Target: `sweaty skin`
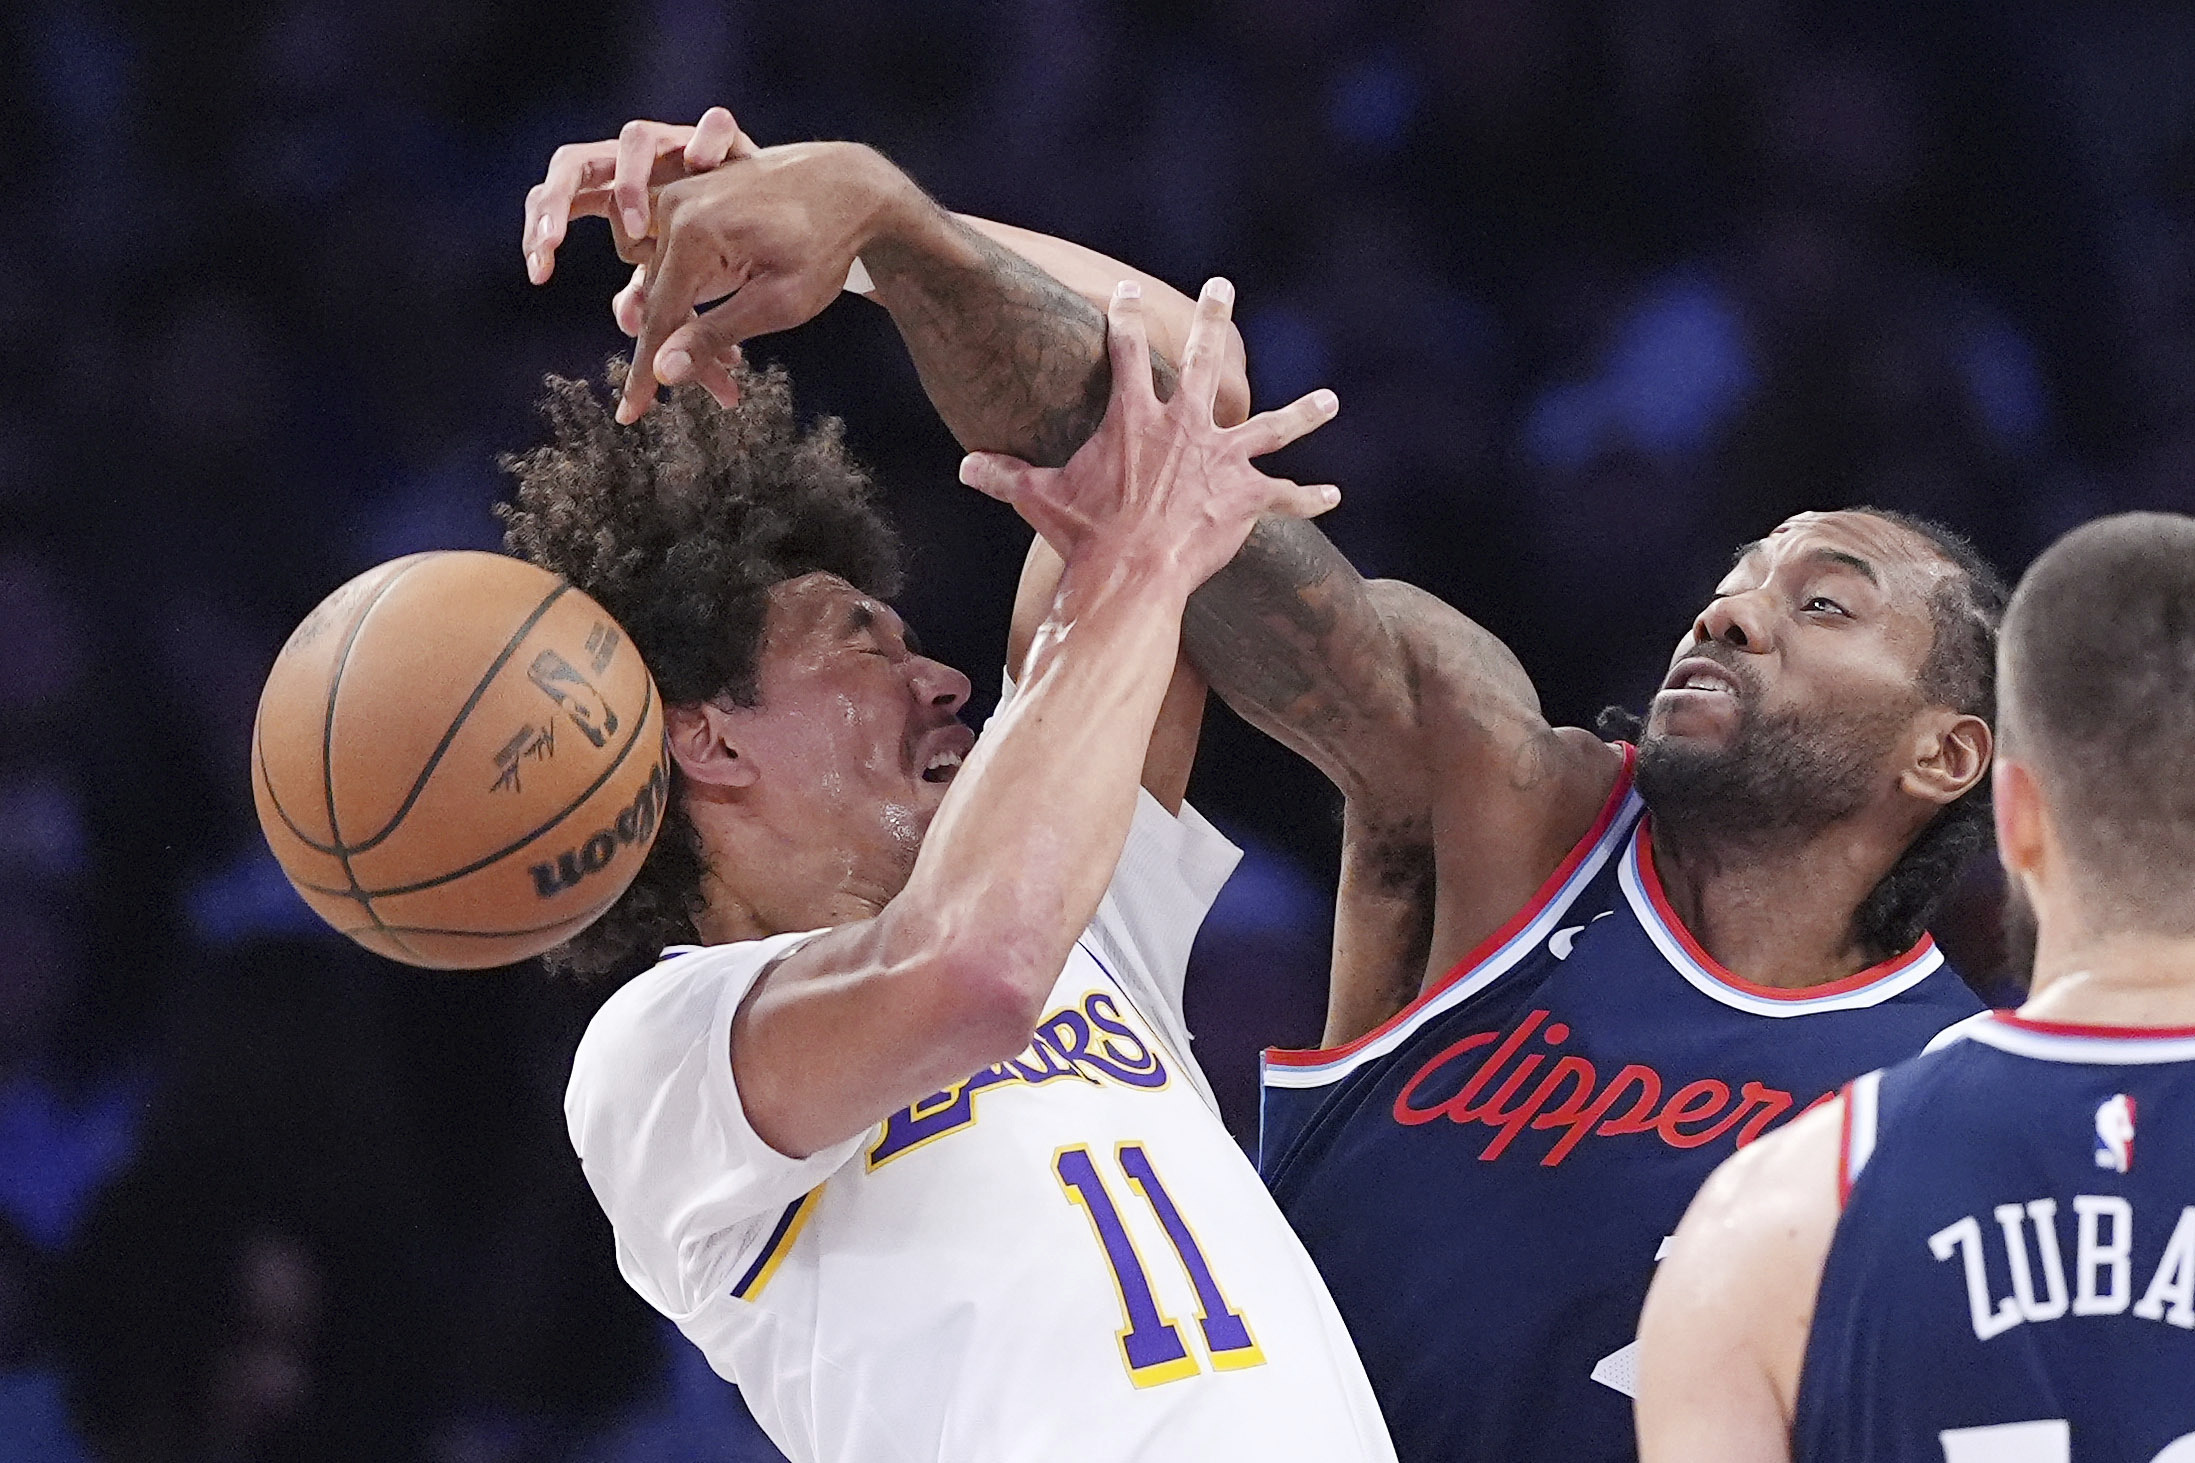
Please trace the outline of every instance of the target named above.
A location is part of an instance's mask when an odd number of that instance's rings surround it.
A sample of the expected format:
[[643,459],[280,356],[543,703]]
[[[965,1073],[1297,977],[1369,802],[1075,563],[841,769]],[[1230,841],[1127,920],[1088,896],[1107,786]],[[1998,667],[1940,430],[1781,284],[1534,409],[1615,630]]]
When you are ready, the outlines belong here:
[[[1528,677],[1506,646],[1451,607],[1404,584],[1365,580],[1314,526],[1275,519],[1260,523],[1233,562],[1193,595],[1183,629],[1188,657],[1241,715],[1318,765],[1345,795],[1344,846],[1326,1044],[1348,1041],[1392,1014],[1525,904],[1594,820],[1621,768],[1621,755],[1587,729],[1551,727]],[[1132,270],[1058,241],[1006,240],[945,213],[873,151],[841,143],[758,150],[661,186],[649,243],[658,261],[637,358],[691,362],[726,358],[747,335],[800,323],[831,299],[856,256],[867,265],[945,422],[970,450],[1006,450],[1033,461],[1055,460],[1092,427],[1109,378],[1095,297]],[[1713,957],[1757,983],[1799,988],[1848,976],[1880,957],[1856,946],[1852,914],[1920,826],[1984,774],[1990,750],[1986,725],[1939,708],[1912,707],[1862,809],[1808,838],[1655,847],[1672,900]],[[1820,697],[1897,699],[1911,689],[1933,636],[1925,587],[1948,566],[1926,540],[1877,518],[1848,513],[1797,516],[1743,558],[1681,643],[1739,657],[1769,706]],[[1720,714],[1675,687],[1657,730],[1714,744]],[[1822,574],[1840,577],[1835,612],[1811,608]],[[1839,555],[1869,564],[1876,581],[1855,586]],[[697,319],[692,308],[742,280],[748,283]],[[671,269],[672,257],[718,264]],[[1040,551],[1029,573],[1050,572]]]
[[[1070,554],[1024,663],[1022,684],[979,745],[957,718],[967,680],[909,651],[896,616],[829,575],[808,575],[772,589],[753,707],[711,703],[674,708],[668,733],[710,874],[696,932],[715,944],[827,927],[762,974],[735,1015],[731,1059],[742,1105],[757,1134],[787,1156],[812,1155],[975,1070],[1023,1051],[1070,946],[1088,924],[1121,854],[1156,719],[1175,679],[1180,613],[1190,591],[1231,555],[1260,513],[1324,511],[1339,495],[1263,476],[1249,462],[1323,423],[1336,405],[1325,392],[1226,430],[1211,420],[1232,288],[1214,280],[1199,303],[1175,401],[1162,407],[1152,389],[1138,299],[1126,285],[1114,300],[1110,347],[1121,368],[1105,421],[1061,471],[979,453],[962,465],[964,481],[1011,504],[1069,546]],[[942,781],[924,774],[965,754],[965,764]]]

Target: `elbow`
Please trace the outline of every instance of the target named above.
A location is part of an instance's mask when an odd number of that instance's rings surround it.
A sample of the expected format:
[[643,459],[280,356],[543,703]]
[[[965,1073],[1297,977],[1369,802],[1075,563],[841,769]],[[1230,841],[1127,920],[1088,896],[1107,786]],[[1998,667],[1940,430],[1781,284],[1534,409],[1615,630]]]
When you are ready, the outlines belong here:
[[926,1045],[949,1082],[959,1080],[971,1072],[1019,1056],[1030,1044],[1066,954],[1026,931],[1000,928],[997,920],[974,920],[958,928],[929,930],[914,963],[921,972],[922,1025],[932,1034]]
[[1045,971],[1033,960],[996,946],[951,957],[940,974],[945,994],[939,1004],[950,1029],[949,1044],[960,1050],[970,1070],[994,1065],[1020,1055],[1028,1048],[1059,971],[1057,960]]

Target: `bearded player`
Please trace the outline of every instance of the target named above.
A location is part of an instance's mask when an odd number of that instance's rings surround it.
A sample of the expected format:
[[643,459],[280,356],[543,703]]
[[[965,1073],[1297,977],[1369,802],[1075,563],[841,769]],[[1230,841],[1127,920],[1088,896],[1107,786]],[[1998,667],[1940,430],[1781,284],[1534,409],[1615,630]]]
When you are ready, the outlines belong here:
[[638,429],[620,428],[586,387],[566,382],[550,399],[555,441],[520,460],[511,544],[598,597],[660,675],[676,779],[665,854],[579,956],[584,964],[676,942],[602,1006],[578,1047],[565,1103],[570,1136],[614,1231],[622,1274],[740,1386],[762,1428],[794,1460],[1213,1457],[1240,1446],[1270,1458],[1382,1460],[1393,1456],[1345,1331],[1310,1263],[1217,1117],[1179,1034],[1179,989],[1189,942],[1236,854],[1178,802],[1202,689],[1160,717],[1176,672],[1181,606],[1264,512],[1322,511],[1337,495],[1262,476],[1247,463],[1332,415],[1326,392],[1223,432],[1212,423],[1230,292],[1216,280],[1201,301],[1171,408],[1156,401],[1132,285],[1114,301],[1112,410],[1063,473],[972,457],[963,474],[1076,544],[1018,669],[1019,684],[980,740],[959,719],[967,678],[923,656],[886,602],[890,542],[831,431],[799,433],[779,379],[727,413],[698,392]]
[[1974,1021],[1940,1050],[1853,1082],[1841,1099],[1731,1160],[1703,1190],[1684,1221],[1646,1308],[1639,1418],[1648,1463],[1830,1463],[2184,1463],[2195,1456],[2195,1152],[2186,1139],[2195,1096],[2195,519],[2132,513],[2076,529],[2037,560],[2012,598],[2001,645],[2003,732],[1994,774],[1999,860],[2036,926],[2032,996],[2020,1010]]
[[[1268,1057],[1261,1168],[1346,1316],[1403,1458],[1520,1460],[1630,1458],[1636,1321],[1660,1248],[1719,1159],[1979,1008],[1925,933],[1926,918],[1983,833],[2000,582],[1955,535],[1895,514],[1867,511],[1800,515],[1744,549],[1680,642],[1634,746],[1545,721],[1529,678],[1503,645],[1453,609],[1403,584],[1367,582],[1308,525],[1270,519],[1189,603],[1186,646],[1235,709],[1322,767],[1348,799],[1326,1048]],[[646,276],[620,307],[659,378],[697,380],[752,334],[796,325],[827,303],[859,258],[909,346],[934,403],[965,445],[1063,448],[1088,430],[1088,364],[1101,358],[1094,269],[1074,246],[1017,235],[1012,243],[1074,289],[1044,289],[1015,254],[970,243],[986,225],[909,234],[920,191],[870,151],[839,143],[741,151],[710,172],[655,165],[680,132],[640,146],[627,140],[566,153],[536,195],[528,248],[559,239],[565,213],[615,211]],[[643,379],[625,409],[642,413],[654,386]]]

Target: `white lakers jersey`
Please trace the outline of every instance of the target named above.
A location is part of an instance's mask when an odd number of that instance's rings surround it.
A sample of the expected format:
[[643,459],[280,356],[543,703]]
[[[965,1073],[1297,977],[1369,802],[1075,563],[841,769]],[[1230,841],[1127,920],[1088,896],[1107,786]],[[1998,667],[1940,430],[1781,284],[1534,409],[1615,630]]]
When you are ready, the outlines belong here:
[[746,1123],[730,1065],[731,1018],[758,973],[809,935],[674,951],[604,1005],[579,1047],[565,1104],[570,1136],[615,1231],[622,1274],[741,1388],[756,1419],[795,1463],[828,1460],[1200,1459],[1392,1460],[1393,1452],[1349,1336],[1309,1259],[1221,1122],[1189,1052],[1179,1001],[1190,942],[1239,853],[1191,809],[1176,819],[1143,794],[1122,859],[1099,912],[1064,966],[1028,1051],[805,1161],[778,1155]]

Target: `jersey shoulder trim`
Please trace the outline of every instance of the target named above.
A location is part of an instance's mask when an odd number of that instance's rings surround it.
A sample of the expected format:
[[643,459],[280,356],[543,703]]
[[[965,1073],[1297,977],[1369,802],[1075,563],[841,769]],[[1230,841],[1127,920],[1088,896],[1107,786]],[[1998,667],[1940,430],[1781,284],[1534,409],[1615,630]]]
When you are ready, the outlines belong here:
[[2122,1065],[2195,1062],[2195,1027],[2157,1028],[2085,1025],[2038,1020],[2000,1011],[1965,1028],[1967,1038],[2012,1054],[2039,1060],[2081,1064]]
[[1987,1009],[1955,1021],[1941,1030],[1927,1042],[1923,1049],[1923,1054],[1930,1054],[1947,1048],[1965,1039],[1975,1026],[1990,1019],[1993,1013]]
[[775,1274],[811,1216],[822,1193],[822,1186],[788,1205],[753,1262],[731,1289],[731,1297],[754,1302]]
[[1844,1094],[1844,1106],[1838,1168],[1838,1193],[1840,1210],[1848,1203],[1853,1185],[1871,1157],[1875,1147],[1878,1131],[1880,1086],[1883,1073],[1879,1070],[1864,1074],[1847,1085]]
[[1621,771],[1593,826],[1524,906],[1413,1001],[1371,1031],[1342,1046],[1323,1049],[1269,1049],[1263,1054],[1266,1083],[1288,1087],[1323,1086],[1394,1049],[1429,1018],[1456,1006],[1486,988],[1553,933],[1570,906],[1605,867],[1644,808],[1633,787],[1637,749],[1625,743]]
[[1717,1002],[1753,1014],[1779,1018],[1874,1006],[1913,988],[1942,967],[1945,959],[1931,936],[1924,933],[1919,942],[1901,955],[1838,981],[1790,991],[1757,984],[1725,968],[1700,946],[1670,906],[1654,864],[1649,819],[1640,818],[1618,871],[1619,884],[1642,926],[1671,966],[1693,987]]

